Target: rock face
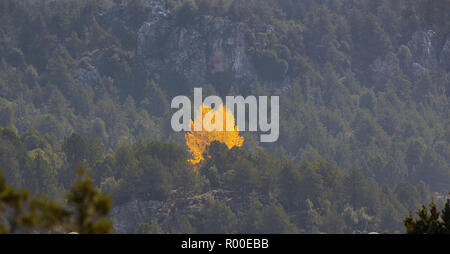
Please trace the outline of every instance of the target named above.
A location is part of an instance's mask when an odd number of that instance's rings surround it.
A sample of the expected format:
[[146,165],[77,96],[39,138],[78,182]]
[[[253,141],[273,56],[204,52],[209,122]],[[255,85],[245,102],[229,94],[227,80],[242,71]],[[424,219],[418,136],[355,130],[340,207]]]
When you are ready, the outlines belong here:
[[423,75],[428,72],[428,69],[427,69],[418,63],[417,62],[413,62],[411,68],[411,72],[414,79],[417,80]]
[[166,17],[169,13],[168,11],[165,7],[165,1],[161,0],[147,0],[146,2],[146,6],[149,10],[149,19],[153,19],[154,20],[158,19],[162,17]]
[[374,81],[377,83],[382,79],[389,73],[393,71],[397,68],[399,67],[399,60],[396,54],[389,52],[384,58],[380,58],[376,59],[372,65],[370,66],[371,68]]
[[200,17],[192,24],[184,26],[177,26],[174,20],[167,17],[159,17],[143,24],[138,33],[138,42],[137,55],[143,60],[148,74],[158,81],[166,72],[178,74],[188,87],[207,85],[209,78],[216,74],[228,73],[239,83],[250,83],[254,78],[252,67],[248,55],[243,24],[232,22],[228,19],[208,16]]
[[444,43],[443,47],[440,53],[440,58],[439,58],[441,66],[444,68],[448,70],[450,70],[450,34],[449,34],[446,39]]
[[426,31],[418,31],[413,34],[411,39],[408,43],[408,46],[413,56],[415,62],[419,63],[421,65],[426,68],[432,68],[436,66],[438,62],[437,59],[437,37],[435,32],[431,30]]
[[[239,86],[248,87],[253,83],[257,75],[248,52],[248,44],[246,40],[246,28],[245,24],[232,21],[226,18],[207,16],[198,17],[189,24],[177,24],[175,19],[166,8],[165,0],[147,0],[145,8],[148,13],[146,20],[137,31],[137,42],[136,55],[139,63],[143,65],[148,77],[161,84],[168,79],[173,80],[178,89],[206,86],[211,83],[217,87],[217,80],[221,80],[228,85],[234,83]],[[99,14],[95,19],[104,27],[109,27],[115,21],[124,22],[126,5],[117,5],[107,12]],[[77,69],[80,83],[86,82],[85,76],[93,77],[92,69]],[[262,38],[261,42],[259,47],[264,48],[265,44]],[[268,27],[268,31],[274,28]],[[286,80],[282,82],[283,86]]]
[[245,202],[234,200],[230,197],[229,192],[220,189],[218,190],[214,190],[198,195],[185,198],[177,197],[177,193],[173,193],[166,201],[143,200],[139,199],[128,202],[114,207],[111,214],[111,218],[114,222],[114,229],[116,233],[133,233],[141,223],[145,223],[150,224],[155,221],[160,225],[164,232],[168,232],[186,215],[194,216],[198,215],[205,203],[210,199],[220,200],[232,208],[241,208],[246,205]]
[[87,65],[87,66],[80,68],[78,68],[75,72],[74,78],[77,84],[84,85],[93,85],[97,83],[100,79],[100,75],[96,67],[91,65]]
[[117,233],[133,233],[140,223],[146,222],[151,223],[154,219],[158,211],[162,206],[162,202],[149,200],[150,201],[134,200],[119,206],[115,206],[112,211],[111,215],[114,222],[114,231]]
[[[435,32],[431,30],[426,31],[416,31],[411,37],[407,44],[412,56],[412,61],[408,67],[408,73],[412,80],[417,80],[425,73],[426,73],[431,69],[450,69],[450,35],[443,41]],[[395,53],[390,52],[386,55],[375,60],[370,66],[375,83],[377,83],[390,73],[399,67],[399,59]]]
[[[120,4],[113,7],[105,13],[100,13],[96,17],[96,21],[100,24],[106,26],[110,25],[115,19],[120,22],[124,22],[126,5],[124,4]],[[147,19],[149,21],[153,21],[162,17],[166,17],[170,12],[165,8],[166,4],[164,0],[147,0],[145,3],[145,10],[148,14]]]

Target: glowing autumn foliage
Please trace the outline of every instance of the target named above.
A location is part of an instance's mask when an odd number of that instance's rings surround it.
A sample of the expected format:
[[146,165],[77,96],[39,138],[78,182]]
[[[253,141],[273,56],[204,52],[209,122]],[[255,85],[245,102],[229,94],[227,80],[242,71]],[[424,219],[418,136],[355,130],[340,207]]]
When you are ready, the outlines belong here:
[[[198,114],[194,121],[191,120],[191,131],[185,134],[186,144],[193,157],[189,162],[195,165],[202,161],[204,159],[203,154],[206,150],[206,148],[212,141],[218,141],[226,144],[229,149],[235,146],[240,147],[243,145],[244,138],[240,136],[238,128],[235,124],[235,120],[231,111],[226,109],[226,106],[221,106],[218,110],[214,111],[209,107],[202,105],[202,114]],[[218,131],[214,127],[216,123],[215,120],[216,115],[223,117],[223,129]],[[202,131],[193,131],[196,122],[202,122],[203,119]],[[227,117],[231,121],[226,121]]]

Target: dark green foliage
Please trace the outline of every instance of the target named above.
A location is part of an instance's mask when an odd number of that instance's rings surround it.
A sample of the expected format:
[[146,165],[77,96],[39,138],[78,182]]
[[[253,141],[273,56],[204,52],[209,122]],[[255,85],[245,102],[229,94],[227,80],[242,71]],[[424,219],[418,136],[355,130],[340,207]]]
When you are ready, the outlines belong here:
[[301,191],[301,185],[302,177],[298,169],[294,165],[290,164],[284,167],[281,171],[279,179],[280,179],[280,193],[281,201],[284,205],[284,206],[288,211],[300,209],[301,205],[304,200],[298,195]]
[[187,25],[193,22],[197,16],[198,14],[198,8],[195,1],[193,0],[187,0],[177,8],[175,14],[175,18],[177,25]]
[[67,202],[69,206],[73,207],[73,221],[71,229],[69,230],[84,234],[91,234],[95,233],[102,234],[112,233],[112,227],[113,223],[108,219],[108,215],[112,207],[112,202],[110,197],[106,194],[99,192],[99,190],[95,188],[93,182],[89,176],[84,175],[83,169],[79,166],[78,171],[78,178],[74,181],[74,185],[67,195]]
[[291,223],[289,217],[285,212],[282,206],[274,204],[272,204],[263,208],[261,213],[262,217],[262,221],[263,223],[258,231],[262,233],[288,234],[298,233],[295,225]]
[[133,30],[138,29],[140,25],[144,22],[148,15],[147,9],[145,5],[145,0],[130,0],[126,6],[126,8],[125,12],[126,18],[125,18],[127,23]]
[[433,201],[429,204],[429,209],[424,205],[415,213],[420,217],[416,220],[411,213],[404,220],[404,224],[406,228],[406,233],[411,234],[450,234],[450,199],[447,198],[443,210],[439,211],[436,205]]
[[65,233],[74,231],[78,233],[112,233],[112,222],[107,217],[112,206],[110,198],[105,194],[101,193],[94,187],[91,179],[87,176],[82,175],[83,169],[79,167],[79,177],[75,182],[71,190],[67,195],[67,203],[68,207],[61,205],[54,201],[41,198],[31,197],[26,189],[17,190],[6,183],[1,170],[0,171],[0,218],[2,219],[0,225],[0,234],[5,233]]
[[200,228],[198,233],[209,234],[217,234],[232,233],[236,233],[237,219],[235,215],[229,207],[225,204],[219,201],[211,199],[205,205],[202,209],[199,219]]
[[283,59],[279,58],[276,52],[269,50],[263,50],[265,51],[255,53],[255,65],[258,71],[262,78],[273,81],[274,80],[281,80],[288,71],[288,63]]
[[30,168],[30,164],[31,160],[26,153],[25,149],[19,138],[14,131],[8,128],[3,128],[5,129],[0,129],[0,165],[4,168],[4,172],[5,178],[7,182],[14,186],[23,186],[23,177],[26,171]]
[[135,232],[137,234],[162,234],[163,232],[161,228],[156,221],[152,222],[154,223],[148,224],[143,223],[139,225]]
[[85,140],[79,135],[74,133],[69,137],[65,139],[63,146],[63,150],[66,156],[66,158],[69,164],[73,166],[77,166],[77,164],[81,164],[86,157],[88,153],[88,148]]
[[[78,215],[74,230],[86,232],[109,232],[110,223],[101,218],[110,210],[110,203],[93,188],[94,183],[110,194],[118,205],[133,199],[169,201],[175,197],[186,198],[209,191],[224,190],[228,193],[226,198],[205,203],[200,212],[177,222],[172,228],[165,228],[164,232],[230,233],[234,232],[265,233],[327,232],[334,233],[346,232],[351,233],[381,230],[400,231],[400,218],[409,210],[415,209],[419,203],[429,200],[429,191],[423,181],[416,187],[402,182],[393,190],[386,186],[380,189],[377,184],[364,176],[360,170],[355,169],[345,172],[323,161],[295,163],[283,158],[278,158],[262,151],[250,153],[240,148],[229,149],[222,143],[214,142],[209,146],[205,161],[198,165],[198,174],[187,161],[188,156],[184,148],[172,143],[153,142],[149,143],[137,142],[132,145],[123,145],[114,153],[105,156],[103,146],[93,138],[87,138],[74,134],[67,138],[60,147],[67,154],[61,158],[56,154],[47,139],[37,132],[30,132],[19,139],[12,130],[2,129],[3,139],[16,144],[11,151],[24,151],[25,147],[32,149],[22,160],[29,163],[14,169],[8,164],[11,179],[16,179],[34,193],[43,193],[57,198],[70,182],[77,179],[70,193],[69,204],[75,207]],[[94,179],[75,175],[78,164],[91,165]],[[138,233],[162,233],[157,225],[141,227]],[[88,214],[91,206],[101,209]]]
[[[450,180],[450,137],[448,116],[449,70],[438,57],[449,31],[450,0],[387,1],[233,0],[167,0],[169,29],[181,31],[187,26],[197,27],[201,15],[210,15],[241,23],[255,77],[254,83],[241,85],[230,70],[210,75],[206,79],[204,94],[237,95],[280,95],[280,138],[276,143],[266,144],[258,143],[253,133],[245,133],[245,150],[235,148],[230,151],[223,144],[211,143],[206,161],[195,170],[186,162],[189,157],[185,150],[183,136],[170,129],[170,99],[174,96],[193,92],[182,73],[170,68],[157,73],[146,74],[144,60],[136,54],[139,28],[150,16],[143,0],[118,1],[102,0],[19,1],[1,0],[0,5],[0,161],[7,182],[17,188],[25,187],[34,195],[44,195],[61,200],[75,178],[78,164],[91,168],[95,185],[108,192],[118,204],[140,198],[167,201],[175,194],[184,197],[218,189],[229,190],[234,201],[212,206],[238,224],[232,227],[221,227],[220,232],[309,232],[358,233],[372,231],[404,232],[400,221],[406,213],[429,201],[432,192],[447,193]],[[410,42],[414,32],[432,30],[436,33],[432,43],[438,65],[430,67],[422,64]],[[172,230],[183,232],[215,231],[210,225],[215,219],[199,224],[189,215]],[[168,41],[163,35],[148,57],[166,58]],[[379,73],[373,69],[389,55],[399,59]],[[94,80],[78,82],[79,72],[99,73]],[[142,231],[156,233],[161,225],[153,224]],[[236,208],[232,202],[252,203],[244,209]],[[416,63],[428,69],[418,76]],[[58,208],[46,204],[43,209]],[[272,225],[269,216],[277,217]]]
[[15,118],[14,117],[14,113],[12,107],[6,102],[2,100],[0,102],[0,126],[7,127],[13,127],[14,125]]

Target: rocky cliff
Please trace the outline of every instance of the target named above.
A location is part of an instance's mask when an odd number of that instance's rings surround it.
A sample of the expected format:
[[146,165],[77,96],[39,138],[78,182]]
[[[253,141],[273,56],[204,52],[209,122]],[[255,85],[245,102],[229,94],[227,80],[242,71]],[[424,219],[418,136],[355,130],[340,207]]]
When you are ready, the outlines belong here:
[[137,54],[144,63],[148,74],[158,82],[164,73],[171,72],[177,73],[186,83],[187,87],[201,86],[206,85],[211,77],[217,74],[230,73],[238,83],[246,84],[251,83],[254,78],[254,74],[250,60],[247,54],[247,44],[245,39],[244,24],[234,23],[224,18],[205,16],[198,18],[194,23],[184,26],[176,26],[173,19],[165,16],[144,23],[139,30]]
[[[440,37],[433,30],[420,30],[413,33],[409,41],[406,43],[411,59],[404,68],[407,68],[407,72],[412,80],[417,80],[424,74],[431,70],[437,70],[441,69],[448,70],[450,69],[450,34],[444,37]],[[373,74],[373,79],[375,84],[389,73],[400,67],[400,62],[399,57],[396,53],[390,52],[388,54],[375,60],[371,67]]]
[[243,208],[240,206],[245,206],[244,202],[232,199],[229,192],[222,190],[213,190],[199,195],[193,195],[187,198],[180,198],[175,191],[172,193],[166,201],[142,200],[143,199],[130,201],[114,207],[112,212],[111,217],[114,222],[114,229],[116,233],[133,233],[141,223],[145,223],[150,224],[155,221],[161,226],[164,232],[170,232],[185,215],[194,216],[198,215],[202,208],[209,199],[213,199],[222,201],[232,208]]

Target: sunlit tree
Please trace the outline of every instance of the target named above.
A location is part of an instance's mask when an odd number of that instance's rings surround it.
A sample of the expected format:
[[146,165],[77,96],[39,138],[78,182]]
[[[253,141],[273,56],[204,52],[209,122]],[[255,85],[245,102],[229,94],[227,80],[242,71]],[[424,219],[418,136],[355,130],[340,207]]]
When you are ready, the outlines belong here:
[[[213,111],[212,108],[203,105],[201,111],[203,113],[197,115],[196,119],[191,120],[191,131],[185,134],[185,138],[189,151],[192,155],[193,159],[188,161],[195,165],[204,160],[204,154],[208,145],[214,141],[219,141],[225,144],[230,149],[235,146],[240,147],[243,145],[244,139],[239,133],[238,127],[235,124],[234,116],[231,111],[226,109],[226,106],[221,106],[216,110]],[[214,127],[216,123],[214,117],[218,115],[223,117],[223,126],[222,130],[216,130]],[[194,126],[197,121],[203,123],[201,131],[194,131]],[[211,121],[207,121],[207,119],[211,119]],[[230,130],[232,131],[225,131]]]

